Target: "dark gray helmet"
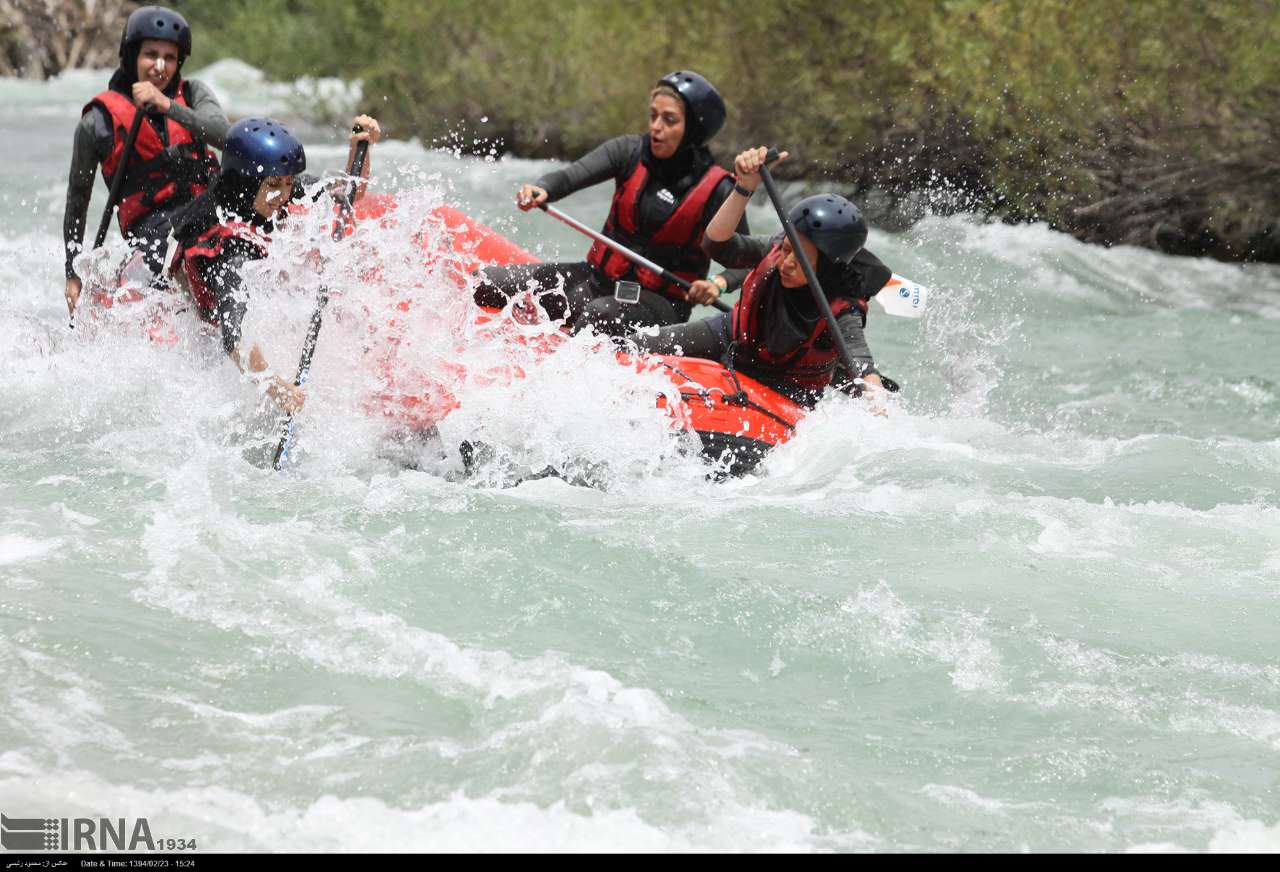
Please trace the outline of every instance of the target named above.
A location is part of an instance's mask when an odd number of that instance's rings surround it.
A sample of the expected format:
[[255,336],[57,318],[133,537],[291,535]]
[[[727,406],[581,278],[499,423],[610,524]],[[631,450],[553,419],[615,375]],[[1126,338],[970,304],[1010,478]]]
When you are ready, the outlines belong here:
[[848,263],[864,246],[868,236],[868,227],[858,207],[842,196],[831,194],[818,194],[803,199],[790,210],[789,217],[795,229],[809,239],[824,256],[837,263]]
[[176,43],[179,48],[180,60],[185,60],[192,50],[192,36],[190,27],[184,17],[175,11],[159,6],[146,6],[138,9],[129,16],[122,35],[119,52],[120,59],[124,59],[128,48],[146,39],[158,39]]
[[659,80],[658,84],[670,86],[679,93],[687,108],[686,139],[693,145],[703,145],[718,133],[725,123],[727,112],[723,98],[710,82],[698,73],[685,70],[677,70]]

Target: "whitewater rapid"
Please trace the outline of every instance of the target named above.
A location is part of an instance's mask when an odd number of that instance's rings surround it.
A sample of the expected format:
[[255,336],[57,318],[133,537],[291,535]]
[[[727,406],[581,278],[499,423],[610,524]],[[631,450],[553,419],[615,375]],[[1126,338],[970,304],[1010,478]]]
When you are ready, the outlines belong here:
[[[8,817],[147,816],[153,828],[217,851],[560,850],[1280,850],[1280,664],[1275,643],[1280,590],[1280,269],[1085,246],[1051,229],[930,216],[900,235],[873,230],[869,247],[892,268],[934,289],[927,318],[908,322],[873,310],[867,334],[880,367],[905,387],[884,418],[841,396],[824,403],[754,476],[716,483],[670,433],[646,383],[579,339],[527,378],[463,386],[463,407],[440,426],[446,444],[473,437],[497,447],[501,460],[466,478],[451,461],[405,469],[404,454],[364,405],[374,385],[362,361],[385,340],[403,293],[415,303],[396,329],[403,356],[426,371],[511,364],[469,333],[470,305],[441,273],[423,267],[416,219],[448,202],[546,258],[580,259],[584,241],[555,221],[509,208],[516,185],[546,171],[543,161],[462,159],[394,132],[374,153],[375,190],[396,191],[408,220],[331,245],[318,216],[297,222],[291,240],[323,250],[319,268],[280,247],[258,277],[247,329],[283,369],[294,365],[319,284],[333,289],[291,470],[269,471],[277,421],[199,325],[180,320],[176,345],[151,343],[135,325],[69,332],[62,299],[61,212],[72,125],[104,74],[75,73],[46,84],[0,80],[0,123],[13,149],[0,174],[0,803]],[[296,91],[228,61],[203,74],[234,112],[302,113]],[[339,125],[300,121],[313,169],[340,167]],[[611,193],[604,185],[561,204],[574,217],[600,224]],[[594,486],[547,478],[510,486],[521,471],[566,464]],[[340,103],[359,94],[332,83],[302,83]],[[752,225],[771,228],[766,208],[755,204]]]

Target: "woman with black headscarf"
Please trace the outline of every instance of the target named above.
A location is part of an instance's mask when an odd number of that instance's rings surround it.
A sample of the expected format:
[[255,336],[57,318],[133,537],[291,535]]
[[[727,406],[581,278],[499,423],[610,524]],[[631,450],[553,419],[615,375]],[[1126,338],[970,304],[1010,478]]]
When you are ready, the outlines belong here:
[[[170,271],[177,284],[189,293],[201,318],[219,328],[224,350],[241,370],[251,375],[285,412],[294,413],[304,401],[302,389],[272,372],[261,349],[255,342],[243,350],[241,329],[250,299],[244,272],[247,263],[266,258],[276,222],[286,215],[289,204],[314,187],[313,201],[324,195],[315,178],[302,175],[307,161],[303,144],[285,126],[270,118],[246,118],[233,125],[226,135],[222,169],[206,192],[171,216],[178,249]],[[376,143],[382,134],[377,120],[362,114],[354,119],[346,173],[351,174],[359,142]],[[352,202],[360,201],[367,186],[363,181],[357,185]],[[371,156],[363,162],[362,179],[368,178],[372,164]],[[336,190],[345,191],[345,181]]]
[[869,230],[860,210],[852,202],[836,194],[814,194],[793,206],[788,216],[831,309],[855,372],[847,371],[823,313],[817,305],[797,253],[782,233],[770,238],[733,232],[760,180],[767,150],[762,147],[741,152],[734,161],[738,182],[734,192],[709,223],[703,245],[708,254],[731,269],[750,269],[734,311],[696,322],[665,327],[654,335],[637,333],[628,338],[641,351],[723,361],[803,404],[814,405],[829,385],[855,395],[884,388],[864,335],[869,302],[892,277],[892,271],[864,247]]
[[[117,213],[122,234],[145,253],[153,272],[160,273],[168,230],[167,216],[205,191],[217,163],[208,147],[221,148],[230,123],[212,91],[200,82],[181,78],[181,69],[192,49],[191,29],[182,15],[161,6],[142,7],[130,15],[121,38],[119,67],[112,75],[108,87],[86,105],[75,133],[64,215],[65,294],[69,310],[73,313],[83,285],[72,263],[82,247],[87,212],[97,167],[100,163],[108,188],[117,172],[126,172]],[[122,153],[137,111],[146,113],[130,155]]]
[[[648,133],[613,138],[571,165],[521,187],[516,197],[517,207],[526,211],[612,178],[617,186],[604,234],[694,284],[689,292],[632,263],[602,243],[593,244],[585,262],[493,267],[484,270],[474,298],[481,305],[502,306],[521,291],[532,290],[551,318],[564,318],[575,330],[590,325],[599,331],[620,337],[638,328],[680,323],[688,319],[693,304],[712,302],[727,285],[726,279],[707,280],[710,260],[700,246],[706,225],[735,187],[732,175],[716,165],[706,144],[723,126],[727,112],[722,97],[705,78],[691,71],[676,71],[661,79],[650,94]],[[641,288],[638,301],[614,290],[616,281],[637,282]]]

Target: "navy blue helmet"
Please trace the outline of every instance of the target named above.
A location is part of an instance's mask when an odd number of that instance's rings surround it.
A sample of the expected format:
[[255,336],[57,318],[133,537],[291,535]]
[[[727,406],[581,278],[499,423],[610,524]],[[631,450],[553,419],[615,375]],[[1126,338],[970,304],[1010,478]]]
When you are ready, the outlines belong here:
[[223,172],[228,171],[259,179],[271,176],[295,176],[306,168],[305,152],[302,143],[281,124],[269,118],[246,118],[234,124],[228,132],[222,154]]

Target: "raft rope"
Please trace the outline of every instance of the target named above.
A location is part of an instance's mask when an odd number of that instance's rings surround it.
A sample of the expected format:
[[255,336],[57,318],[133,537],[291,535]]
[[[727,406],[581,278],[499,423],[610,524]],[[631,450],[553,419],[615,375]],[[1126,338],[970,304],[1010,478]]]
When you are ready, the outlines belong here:
[[[732,341],[722,361],[732,380],[737,392],[731,394],[719,389],[723,403],[752,409],[776,421],[790,431],[796,430],[794,425],[774,412],[751,399],[740,382],[733,363],[737,343]],[[683,378],[687,383],[699,386],[696,391],[680,391],[681,398],[686,401],[700,399],[709,407],[714,407],[713,390],[701,386],[690,376],[675,365],[664,360],[660,364]]]

